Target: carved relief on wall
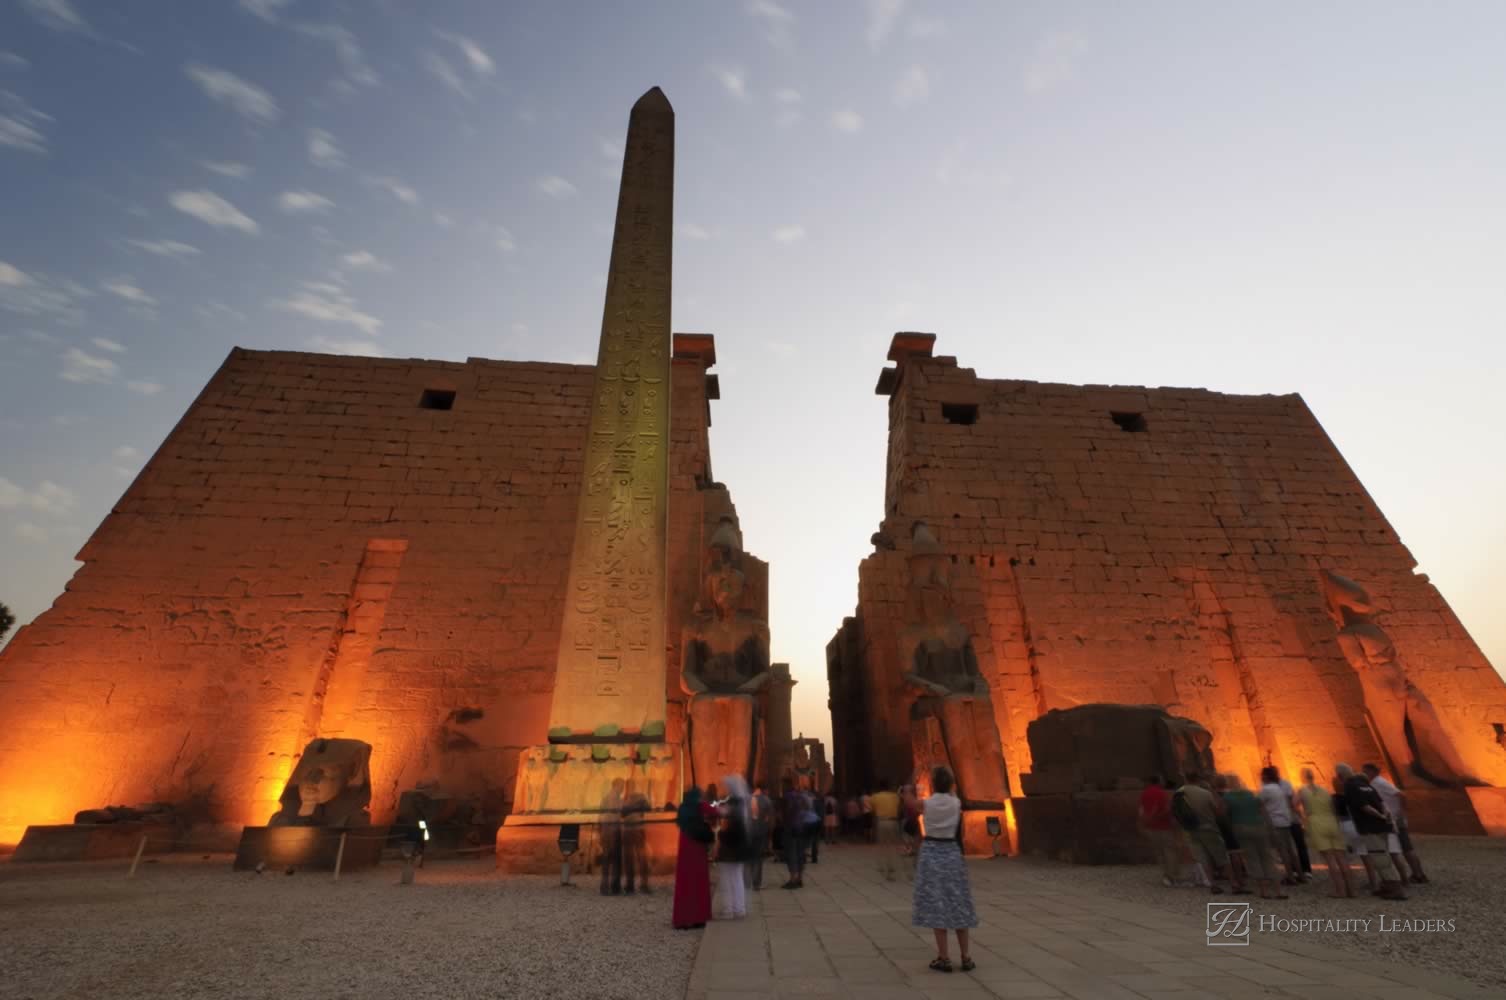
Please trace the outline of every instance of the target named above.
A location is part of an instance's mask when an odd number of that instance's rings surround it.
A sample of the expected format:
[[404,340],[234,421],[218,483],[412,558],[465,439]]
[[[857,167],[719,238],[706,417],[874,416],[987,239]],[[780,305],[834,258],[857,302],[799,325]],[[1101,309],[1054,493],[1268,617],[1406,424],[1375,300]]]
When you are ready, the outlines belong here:
[[1413,777],[1442,787],[1477,783],[1459,755],[1438,714],[1426,695],[1408,678],[1391,637],[1374,621],[1378,610],[1365,587],[1335,573],[1323,571],[1322,582],[1327,608],[1337,627],[1340,648],[1359,679],[1370,724],[1378,743],[1389,759],[1399,783]]

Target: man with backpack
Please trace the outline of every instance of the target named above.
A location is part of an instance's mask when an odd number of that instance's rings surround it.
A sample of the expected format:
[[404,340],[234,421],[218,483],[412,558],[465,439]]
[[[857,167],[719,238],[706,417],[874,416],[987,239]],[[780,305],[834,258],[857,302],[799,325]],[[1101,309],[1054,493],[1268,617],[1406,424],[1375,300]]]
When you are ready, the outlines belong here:
[[1195,861],[1203,865],[1208,876],[1211,894],[1221,894],[1225,891],[1218,884],[1220,879],[1229,880],[1235,892],[1241,894],[1249,893],[1233,877],[1228,853],[1219,826],[1219,819],[1223,806],[1222,800],[1209,789],[1205,777],[1196,773],[1188,775],[1186,783],[1177,789],[1171,798],[1171,813],[1184,830]]

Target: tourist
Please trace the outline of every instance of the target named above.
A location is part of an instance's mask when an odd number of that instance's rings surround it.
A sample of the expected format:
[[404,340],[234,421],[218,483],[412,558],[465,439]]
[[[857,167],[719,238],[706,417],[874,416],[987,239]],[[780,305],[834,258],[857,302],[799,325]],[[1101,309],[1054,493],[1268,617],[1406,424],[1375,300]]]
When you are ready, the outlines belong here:
[[820,795],[809,789],[802,789],[802,810],[800,818],[802,841],[809,849],[809,859],[812,864],[819,863],[819,849],[822,838],[822,816],[818,810],[822,801]]
[[745,869],[745,878],[747,886],[755,891],[761,891],[764,861],[767,853],[774,817],[773,804],[761,785],[754,790],[750,805],[750,811],[752,819],[752,839],[749,852],[749,859]]
[[1280,892],[1277,886],[1278,879],[1272,844],[1274,824],[1270,812],[1265,808],[1264,796],[1258,797],[1245,788],[1236,774],[1224,775],[1227,788],[1223,795],[1230,823],[1244,856],[1248,877],[1254,879],[1259,899],[1288,899],[1287,895]]
[[[1396,846],[1392,853],[1394,862],[1404,879],[1416,884],[1425,884],[1430,881],[1423,871],[1421,862],[1410,836],[1405,811],[1404,794],[1395,784],[1382,776],[1379,768],[1373,763],[1362,764],[1362,770],[1369,779],[1371,787],[1378,792],[1395,825]],[[1410,878],[1403,870],[1401,855],[1405,857],[1405,867],[1410,869]]]
[[1224,891],[1218,883],[1221,878],[1231,880],[1237,893],[1245,890],[1232,878],[1228,851],[1220,829],[1220,818],[1223,811],[1222,799],[1214,796],[1202,774],[1188,774],[1186,781],[1172,796],[1172,813],[1184,830],[1195,861],[1201,865],[1208,880],[1211,894],[1220,894]]
[[865,793],[860,796],[861,826],[861,833],[863,838],[869,842],[874,842],[876,838],[876,829],[872,807],[871,795]]
[[949,973],[954,969],[948,953],[948,930],[956,931],[962,971],[967,972],[976,967],[969,954],[969,930],[979,925],[961,846],[962,803],[953,793],[954,779],[948,768],[936,767],[931,776],[932,795],[923,801],[923,812],[925,835],[920,847],[913,893],[912,922],[915,926],[933,929],[938,955],[928,966],[933,970]]
[[[1247,880],[1242,847],[1239,843],[1226,808],[1221,808],[1218,817],[1219,830],[1229,857],[1231,879],[1236,888],[1242,888]],[[1230,787],[1228,774],[1215,774],[1211,780],[1211,790],[1221,806],[1225,805],[1223,795]]]
[[901,803],[898,795],[891,790],[888,780],[880,780],[880,790],[870,797],[876,832],[876,842],[880,845],[879,870],[887,880],[895,880],[897,869],[897,856],[900,844],[899,820]]
[[621,848],[622,865],[626,873],[625,893],[631,895],[638,891],[646,895],[651,894],[647,853],[645,819],[650,807],[647,796],[640,791],[633,791],[626,796],[622,809]]
[[788,871],[788,878],[782,888],[791,890],[803,888],[803,873],[805,862],[805,849],[802,817],[806,810],[805,796],[792,782],[787,782],[781,802],[781,826],[784,852]]
[[1366,856],[1364,847],[1350,813],[1344,791],[1343,779],[1336,774],[1332,780],[1332,799],[1335,813],[1338,818],[1341,833],[1344,838],[1348,854],[1352,854],[1360,859],[1367,878],[1369,888],[1372,893],[1379,888],[1379,880],[1371,860]]
[[917,854],[921,832],[920,825],[920,817],[922,813],[922,804],[914,784],[907,784],[900,789],[901,809],[901,821],[902,855],[912,857]]
[[1345,848],[1345,841],[1333,798],[1327,791],[1316,785],[1312,768],[1304,768],[1300,774],[1304,785],[1298,790],[1297,803],[1304,819],[1310,849],[1322,855],[1327,868],[1331,894],[1335,897],[1353,897]]
[[861,806],[856,796],[849,796],[844,804],[843,809],[843,833],[849,840],[858,839],[860,831],[862,812]]
[[1174,822],[1171,812],[1171,795],[1161,777],[1157,775],[1148,777],[1140,796],[1137,817],[1140,828],[1150,842],[1163,871],[1163,885],[1169,888],[1181,883],[1181,846],[1176,835]]
[[839,817],[839,810],[838,801],[829,791],[824,798],[824,826],[826,842],[828,846],[834,845],[837,840]]
[[752,826],[749,808],[749,795],[746,784],[740,776],[730,775],[724,779],[727,797],[720,808],[720,822],[717,838],[718,894],[720,901],[722,919],[739,919],[746,916],[746,895],[743,869],[748,860],[752,838]]
[[707,820],[708,814],[699,789],[692,786],[686,793],[676,815],[676,824],[679,829],[679,840],[674,887],[672,924],[675,929],[702,928],[711,917],[711,896],[708,862],[708,848],[716,838]]
[[614,780],[600,804],[601,821],[598,829],[602,850],[600,891],[602,895],[621,895],[622,862],[623,858],[622,813],[626,783],[624,779],[619,778]]
[[1281,858],[1286,871],[1284,884],[1293,885],[1300,881],[1303,873],[1293,834],[1294,817],[1293,794],[1290,784],[1280,779],[1278,769],[1271,766],[1262,768],[1259,796],[1260,802],[1270,823],[1274,846]]
[[1344,795],[1368,862],[1373,865],[1380,884],[1376,893],[1380,898],[1396,900],[1406,899],[1399,873],[1388,852],[1387,836],[1394,832],[1392,821],[1378,792],[1363,774],[1356,774],[1347,764],[1341,763],[1334,768],[1343,781]]

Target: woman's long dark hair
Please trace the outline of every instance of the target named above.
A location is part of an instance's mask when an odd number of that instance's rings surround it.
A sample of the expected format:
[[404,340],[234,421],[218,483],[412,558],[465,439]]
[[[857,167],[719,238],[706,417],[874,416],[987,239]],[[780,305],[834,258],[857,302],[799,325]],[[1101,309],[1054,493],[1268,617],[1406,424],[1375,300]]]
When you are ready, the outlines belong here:
[[931,781],[933,793],[940,794],[950,794],[954,787],[954,778],[950,770],[942,765],[933,769],[931,776]]

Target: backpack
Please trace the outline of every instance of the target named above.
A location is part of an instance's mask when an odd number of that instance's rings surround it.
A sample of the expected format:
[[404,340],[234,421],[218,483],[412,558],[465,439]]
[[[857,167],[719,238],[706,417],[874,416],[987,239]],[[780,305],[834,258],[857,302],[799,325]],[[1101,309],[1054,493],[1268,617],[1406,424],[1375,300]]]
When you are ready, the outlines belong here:
[[1200,822],[1185,794],[1184,789],[1178,789],[1172,794],[1170,809],[1172,815],[1185,830],[1193,831],[1199,828]]

